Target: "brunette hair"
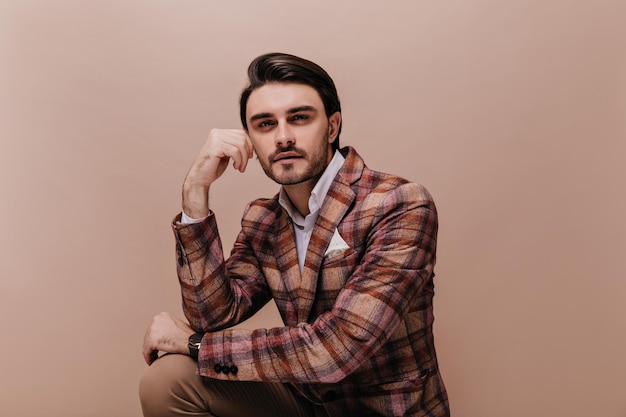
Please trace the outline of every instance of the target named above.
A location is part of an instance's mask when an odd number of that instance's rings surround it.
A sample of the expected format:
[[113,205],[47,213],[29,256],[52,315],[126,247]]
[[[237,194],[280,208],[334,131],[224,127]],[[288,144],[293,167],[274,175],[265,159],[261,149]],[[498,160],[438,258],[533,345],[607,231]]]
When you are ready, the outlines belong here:
[[[255,58],[248,67],[249,85],[242,91],[240,101],[240,116],[244,128],[248,129],[246,117],[247,102],[252,91],[268,83],[277,82],[290,82],[308,85],[317,91],[324,105],[326,116],[329,117],[336,112],[341,112],[340,102],[334,82],[325,70],[318,65],[308,60],[293,55],[281,53],[268,53]],[[332,145],[333,151],[339,148],[339,135],[341,131],[341,123],[340,123],[337,136]]]

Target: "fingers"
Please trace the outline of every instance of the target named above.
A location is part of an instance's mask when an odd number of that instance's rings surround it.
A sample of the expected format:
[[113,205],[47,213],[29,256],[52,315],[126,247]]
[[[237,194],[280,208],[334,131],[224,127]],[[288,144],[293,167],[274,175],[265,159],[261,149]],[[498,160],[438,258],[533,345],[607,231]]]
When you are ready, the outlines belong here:
[[194,332],[188,324],[179,319],[172,316],[168,313],[164,312],[154,316],[151,323],[146,332],[143,343],[142,352],[142,356],[148,365],[152,364],[156,359],[159,351],[170,353],[179,353],[188,354],[188,338]]
[[144,351],[142,353],[144,360],[147,364],[147,365],[151,365],[158,357],[158,350],[153,350],[148,352]]
[[142,350],[142,355],[146,364],[150,365],[157,359],[158,355],[158,351],[153,344],[150,337],[150,327],[145,336],[143,345]]
[[253,147],[249,137],[245,131],[241,129],[212,129],[208,137],[196,158],[186,178],[190,184],[196,184],[207,187],[222,175],[228,164],[229,160],[233,159],[233,167],[241,172],[245,171],[248,161],[253,155]]
[[221,146],[219,156],[223,158],[226,157],[233,159],[233,167],[241,172],[244,172],[247,166],[247,161],[253,157],[253,147],[249,137],[245,131],[240,129],[213,129],[210,135],[214,136],[209,139]]
[[221,145],[222,147],[222,158],[232,159],[233,163],[233,168],[241,172],[244,172],[248,161],[247,152],[244,146],[239,146],[242,144],[238,143],[223,142]]
[[[160,320],[159,316],[155,316],[152,320],[150,325],[146,331],[144,338],[142,349],[142,355],[146,363],[150,365],[157,359],[158,355],[158,348],[157,344],[156,335],[158,332],[158,321]],[[165,313],[161,313],[162,316]]]
[[244,136],[243,140],[244,138],[245,153],[242,154],[242,164],[240,167],[240,172],[244,172],[247,166],[248,161],[253,158],[254,154],[254,149],[251,141],[248,135],[244,130],[243,132]]

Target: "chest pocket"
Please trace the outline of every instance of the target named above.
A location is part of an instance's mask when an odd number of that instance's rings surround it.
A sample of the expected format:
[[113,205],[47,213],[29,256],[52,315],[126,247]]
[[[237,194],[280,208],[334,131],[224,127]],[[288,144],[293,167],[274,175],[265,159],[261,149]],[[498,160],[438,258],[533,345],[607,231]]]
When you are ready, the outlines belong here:
[[359,263],[360,257],[356,251],[350,248],[341,250],[331,251],[323,258],[319,273],[319,278],[317,291],[321,299],[333,305],[338,293],[341,291]]

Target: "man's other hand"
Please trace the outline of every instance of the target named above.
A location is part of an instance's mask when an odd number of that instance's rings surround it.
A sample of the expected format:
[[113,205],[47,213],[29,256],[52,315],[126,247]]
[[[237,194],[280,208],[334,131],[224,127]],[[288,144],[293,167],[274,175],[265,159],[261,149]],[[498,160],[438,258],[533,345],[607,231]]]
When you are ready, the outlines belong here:
[[188,324],[173,316],[166,312],[163,312],[153,317],[152,321],[145,334],[142,353],[147,364],[149,365],[156,360],[158,352],[172,353],[189,354],[188,341],[189,337],[195,332]]

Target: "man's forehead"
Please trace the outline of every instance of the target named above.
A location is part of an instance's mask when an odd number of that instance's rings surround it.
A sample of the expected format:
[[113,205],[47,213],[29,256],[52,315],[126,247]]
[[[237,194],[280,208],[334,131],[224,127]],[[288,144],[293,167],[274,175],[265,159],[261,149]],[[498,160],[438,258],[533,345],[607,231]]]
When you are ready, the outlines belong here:
[[248,99],[246,115],[248,117],[253,114],[258,113],[281,113],[288,112],[294,108],[306,106],[315,109],[323,109],[323,103],[317,91],[312,87],[308,85],[299,83],[268,83],[252,91]]

